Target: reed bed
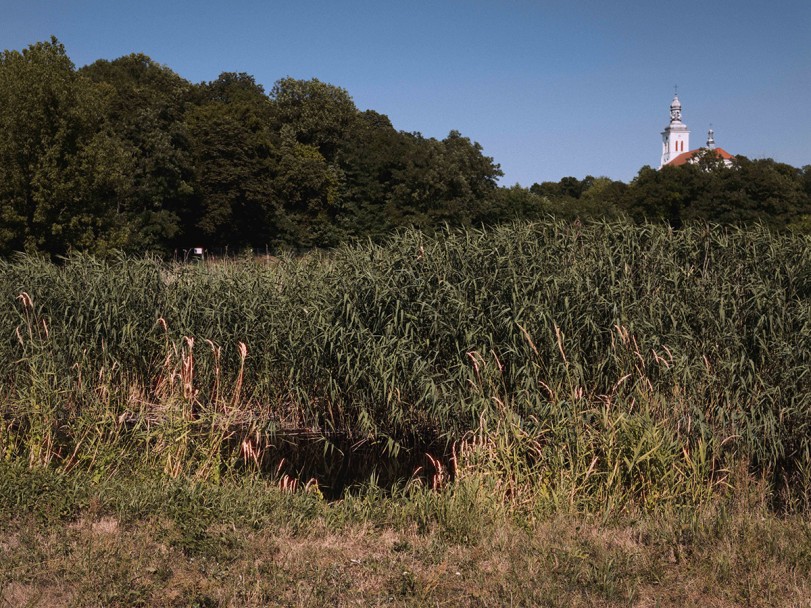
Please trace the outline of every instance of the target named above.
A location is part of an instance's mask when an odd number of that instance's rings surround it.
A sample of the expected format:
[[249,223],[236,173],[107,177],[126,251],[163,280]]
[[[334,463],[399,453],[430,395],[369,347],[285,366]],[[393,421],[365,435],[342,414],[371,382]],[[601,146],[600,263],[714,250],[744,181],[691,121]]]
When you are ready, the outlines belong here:
[[159,468],[169,475],[209,478],[257,471],[276,475],[284,486],[339,490],[360,479],[404,480],[440,488],[454,480],[481,483],[506,502],[536,501],[573,506],[694,504],[735,483],[737,470],[764,480],[780,508],[808,508],[811,485],[811,244],[808,237],[776,234],[761,228],[738,229],[698,226],[675,231],[660,225],[634,226],[621,222],[578,225],[551,220],[429,235],[407,230],[382,245],[364,244],[306,256],[173,265],[156,259],[69,257],[55,264],[32,256],[0,262],[0,433],[3,459],[70,470],[75,467],[111,474],[121,469]]

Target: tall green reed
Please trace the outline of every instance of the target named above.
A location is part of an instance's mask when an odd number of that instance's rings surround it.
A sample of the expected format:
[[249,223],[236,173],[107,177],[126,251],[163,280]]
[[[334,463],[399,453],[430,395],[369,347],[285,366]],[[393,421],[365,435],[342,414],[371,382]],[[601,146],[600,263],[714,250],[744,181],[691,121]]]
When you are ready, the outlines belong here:
[[[157,434],[155,423],[175,419],[179,441],[147,441],[151,454],[163,453],[166,472],[187,473],[189,461],[205,473],[227,467],[210,447],[231,445],[227,462],[271,462],[285,435],[317,439],[328,456],[362,448],[372,458],[395,456],[418,462],[424,453],[449,458],[455,445],[481,430],[525,446],[559,446],[538,457],[547,471],[569,470],[567,492],[575,496],[620,488],[635,500],[675,493],[702,493],[686,483],[692,466],[710,485],[719,483],[732,460],[744,459],[777,490],[807,496],[811,439],[811,250],[807,237],[773,234],[762,228],[731,229],[697,226],[678,231],[655,225],[636,227],[621,222],[575,225],[550,220],[485,230],[450,231],[432,236],[406,230],[384,245],[347,246],[330,253],[267,261],[174,265],[151,259],[69,257],[58,265],[25,256],[0,265],[0,318],[5,425],[19,427],[35,410],[22,397],[36,390],[63,404],[79,385],[104,385],[105,390],[87,388],[80,408],[67,409],[58,426],[74,429],[82,408],[106,391],[114,395],[96,409],[115,408],[115,418]],[[17,298],[24,290],[50,331],[40,346],[49,373],[16,337],[24,322]],[[178,383],[166,394],[167,381],[194,355],[194,397],[183,394]],[[210,412],[234,418],[213,435],[183,434],[186,427],[214,429]],[[67,439],[61,454],[70,453],[77,439]],[[230,435],[238,427],[251,433]]]

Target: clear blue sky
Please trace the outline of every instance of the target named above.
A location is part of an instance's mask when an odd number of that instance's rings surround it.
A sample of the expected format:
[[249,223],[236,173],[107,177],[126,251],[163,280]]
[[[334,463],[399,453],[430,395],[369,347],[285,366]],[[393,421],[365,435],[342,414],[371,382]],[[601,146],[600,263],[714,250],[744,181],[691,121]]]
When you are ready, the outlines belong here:
[[644,164],[659,166],[660,133],[666,125],[674,84],[678,84],[685,122],[691,130],[691,147],[702,145],[711,122],[719,147],[754,158],[769,157],[798,166],[811,164],[811,2],[807,0],[679,0],[568,1],[474,0],[320,0],[278,1],[142,0],[138,2],[107,0],[0,0],[0,49],[19,49],[55,34],[77,66],[141,51],[193,82],[213,80],[223,71],[246,71],[269,90],[280,77],[316,78],[346,88],[360,109],[373,109],[389,116],[396,128],[441,138],[454,128],[481,144],[506,172],[501,184],[557,180],[565,176],[605,175],[628,182]]

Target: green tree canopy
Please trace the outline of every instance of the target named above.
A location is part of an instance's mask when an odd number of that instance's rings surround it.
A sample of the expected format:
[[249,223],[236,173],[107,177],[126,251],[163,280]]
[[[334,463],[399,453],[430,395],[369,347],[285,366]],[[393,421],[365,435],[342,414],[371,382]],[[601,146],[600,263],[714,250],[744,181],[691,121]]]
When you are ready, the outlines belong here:
[[811,199],[805,191],[803,171],[771,159],[750,160],[740,155],[729,166],[711,152],[699,156],[696,163],[674,167],[667,165],[659,170],[644,167],[631,183],[622,197],[620,206],[636,220],[665,220],[677,228],[687,221],[703,221],[716,223],[745,225],[758,222],[779,230],[799,223],[811,210]]
[[118,198],[117,207],[134,234],[131,246],[141,248],[161,248],[176,243],[194,213],[190,207],[194,190],[192,161],[184,121],[185,112],[192,102],[195,91],[193,85],[143,54],[132,54],[112,61],[100,60],[82,69],[79,74],[110,91],[111,100],[106,109],[106,119],[128,154],[131,163],[124,169],[131,180],[131,187]]
[[121,168],[129,159],[129,153],[116,137],[104,111],[110,102],[109,91],[93,85],[77,73],[62,44],[53,38],[48,42],[35,43],[22,52],[4,51],[0,58],[0,173],[0,251],[25,250],[61,254],[72,248],[99,250],[127,245],[129,227],[117,221],[114,198],[128,189],[127,178]]
[[317,79],[299,80],[288,77],[276,82],[270,94],[274,110],[274,128],[281,133],[282,127],[286,127],[299,143],[315,146],[328,162],[332,162],[343,141],[354,125],[358,111],[347,91],[339,87],[322,82]]
[[274,222],[272,176],[273,166],[271,134],[268,127],[266,106],[248,98],[232,102],[212,101],[191,108],[187,114],[184,127],[190,143],[190,152],[194,170],[194,197],[193,214],[188,217],[187,241],[205,243],[211,246],[261,247],[271,241]]

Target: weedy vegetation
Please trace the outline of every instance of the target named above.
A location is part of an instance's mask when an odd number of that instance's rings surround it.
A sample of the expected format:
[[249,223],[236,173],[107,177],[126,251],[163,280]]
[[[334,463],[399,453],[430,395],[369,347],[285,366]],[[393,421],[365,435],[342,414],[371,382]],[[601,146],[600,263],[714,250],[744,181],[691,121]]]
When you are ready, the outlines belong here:
[[[0,446],[5,563],[3,600],[88,605],[437,605],[653,605],[702,600],[714,605],[801,605],[811,594],[811,244],[808,237],[752,228],[634,226],[621,222],[580,225],[550,220],[431,235],[406,230],[383,245],[346,246],[326,254],[177,265],[155,259],[68,257],[56,264],[29,256],[0,263]],[[66,554],[79,565],[57,585],[34,572],[35,559],[62,573]],[[91,564],[98,560],[115,562],[103,598]],[[154,552],[126,550],[125,535]]]

